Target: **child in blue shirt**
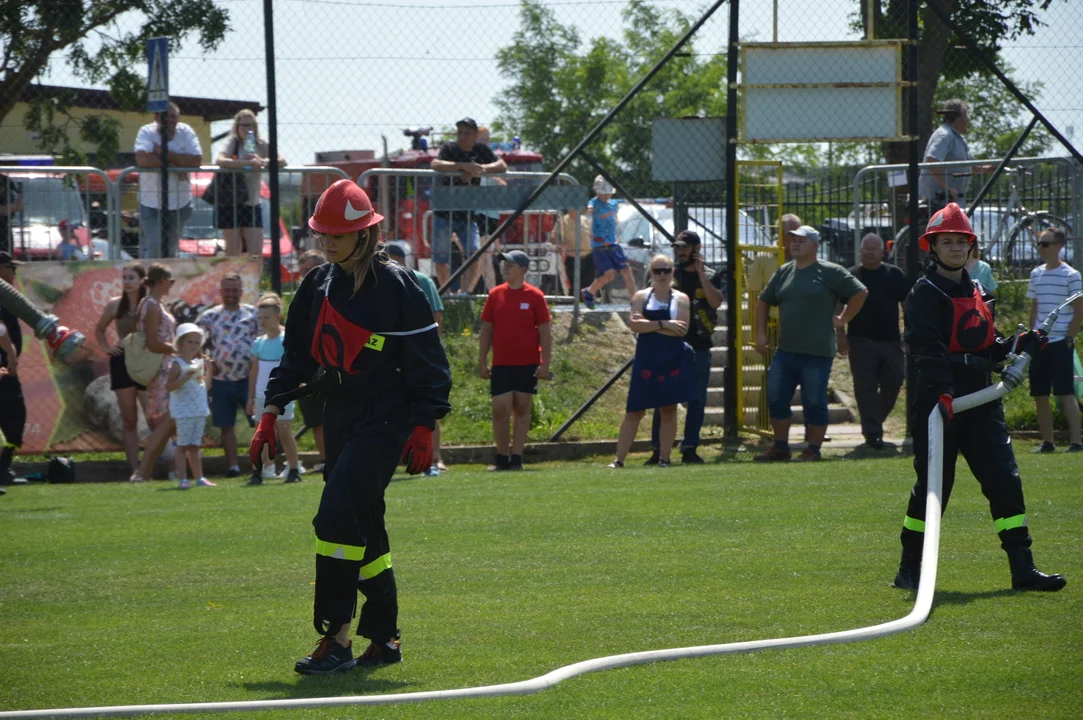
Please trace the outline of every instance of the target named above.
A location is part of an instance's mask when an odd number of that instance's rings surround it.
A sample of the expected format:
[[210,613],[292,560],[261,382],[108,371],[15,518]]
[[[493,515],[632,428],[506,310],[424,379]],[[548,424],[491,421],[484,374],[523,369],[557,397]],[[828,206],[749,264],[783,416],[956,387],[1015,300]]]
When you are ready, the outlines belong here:
[[[265,391],[273,369],[277,367],[284,353],[284,329],[281,325],[281,299],[274,292],[262,296],[257,305],[258,322],[263,334],[254,341],[251,350],[252,360],[249,375],[249,397],[246,410],[250,416],[261,417],[265,403]],[[275,425],[280,446],[286,455],[288,467],[285,483],[293,483],[302,481],[297,445],[292,433],[293,405],[291,401],[282,411]],[[247,485],[261,485],[263,480],[275,477],[275,459],[268,457],[266,445],[263,450],[263,472],[254,471]]]
[[629,294],[629,300],[635,293],[634,280],[623,251],[616,239],[616,222],[618,203],[613,197],[614,188],[600,175],[594,179],[594,190],[597,196],[588,202],[587,212],[592,222],[591,243],[593,260],[596,276],[594,282],[587,288],[581,289],[581,297],[588,308],[593,309],[595,296],[606,285],[614,279],[619,271]]

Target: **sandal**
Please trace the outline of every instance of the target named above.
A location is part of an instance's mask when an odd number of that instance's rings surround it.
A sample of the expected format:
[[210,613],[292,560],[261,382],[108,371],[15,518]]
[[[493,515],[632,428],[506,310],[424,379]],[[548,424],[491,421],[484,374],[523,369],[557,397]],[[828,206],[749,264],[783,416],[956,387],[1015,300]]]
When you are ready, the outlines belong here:
[[129,479],[129,482],[136,483],[141,483],[146,481],[145,477],[141,473],[137,471],[132,474]]
[[624,463],[615,459],[614,461],[606,466],[607,469],[620,469],[624,467]]

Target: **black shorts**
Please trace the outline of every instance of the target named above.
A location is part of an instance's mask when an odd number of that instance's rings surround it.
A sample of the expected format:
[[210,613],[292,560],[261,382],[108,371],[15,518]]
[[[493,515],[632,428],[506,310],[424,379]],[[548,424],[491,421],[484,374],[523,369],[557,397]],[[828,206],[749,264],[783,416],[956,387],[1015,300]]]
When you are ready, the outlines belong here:
[[1034,397],[1063,396],[1074,396],[1074,348],[1070,347],[1066,340],[1050,343],[1032,359],[1029,369],[1030,395]]
[[110,386],[113,391],[135,387],[138,390],[146,390],[146,386],[139,384],[131,378],[126,368],[125,360],[125,356],[122,351],[119,355],[109,355],[109,362],[110,378],[111,382]]
[[536,394],[538,381],[535,375],[539,366],[534,364],[525,366],[495,366],[491,368],[490,389],[491,396],[503,395],[512,391],[529,394]]
[[216,215],[215,226],[219,229],[255,228],[263,228],[261,206],[224,204],[216,206]]
[[480,235],[486,237],[492,234],[496,230],[500,223],[500,218],[493,218],[486,215],[479,214],[475,216],[475,221]]

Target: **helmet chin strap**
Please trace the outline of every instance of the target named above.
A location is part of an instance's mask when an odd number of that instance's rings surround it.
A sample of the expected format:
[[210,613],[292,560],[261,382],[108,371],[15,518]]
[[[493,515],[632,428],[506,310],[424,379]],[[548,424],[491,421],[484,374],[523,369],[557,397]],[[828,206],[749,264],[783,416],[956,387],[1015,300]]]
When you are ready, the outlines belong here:
[[941,260],[935,249],[930,249],[930,255],[934,262],[940,267],[950,272],[956,272],[966,267],[966,260],[958,266],[953,267],[948,265]]

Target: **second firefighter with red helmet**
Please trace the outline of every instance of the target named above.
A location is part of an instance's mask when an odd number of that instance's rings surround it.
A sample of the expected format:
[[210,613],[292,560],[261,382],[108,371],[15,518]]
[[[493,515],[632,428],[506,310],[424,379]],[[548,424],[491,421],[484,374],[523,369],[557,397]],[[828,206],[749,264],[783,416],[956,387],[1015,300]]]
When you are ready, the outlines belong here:
[[[313,524],[316,537],[316,577],[313,626],[322,637],[313,653],[296,663],[297,673],[325,674],[347,670],[358,664],[387,664],[400,660],[397,591],[384,519],[386,487],[400,461],[414,475],[430,467],[432,456],[432,428],[449,411],[450,371],[428,301],[413,276],[381,252],[379,224],[381,220],[364,191],[350,180],[338,180],[323,193],[308,223],[330,260],[305,276],[289,308],[282,361],[270,379],[266,392],[268,414],[261,421],[250,450],[254,464],[263,444],[274,445],[273,423],[279,405],[322,368],[325,393],[326,483]],[[355,660],[348,636],[360,591],[363,599],[356,633],[370,641],[367,650]]]
[[[916,384],[910,420],[913,435],[914,465],[917,476],[901,531],[902,557],[894,585],[904,589],[916,589],[919,581],[925,524],[928,450],[928,416],[938,406],[945,417],[943,483],[943,505],[946,509],[953,488],[957,455],[962,453],[989,502],[994,528],[1008,557],[1013,589],[1057,591],[1067,583],[1062,576],[1042,573],[1034,565],[1022,486],[1000,400],[954,415],[952,399],[981,390],[992,384],[991,374],[1007,356],[1014,338],[1005,338],[994,329],[994,299],[980,284],[971,280],[964,267],[976,237],[963,210],[953,202],[933,215],[918,245],[929,252],[933,264],[912,289],[907,302],[905,339],[916,366]],[[1038,353],[1041,339],[1032,331],[1021,338],[1023,349]]]

